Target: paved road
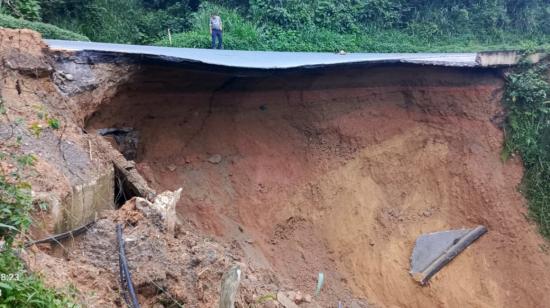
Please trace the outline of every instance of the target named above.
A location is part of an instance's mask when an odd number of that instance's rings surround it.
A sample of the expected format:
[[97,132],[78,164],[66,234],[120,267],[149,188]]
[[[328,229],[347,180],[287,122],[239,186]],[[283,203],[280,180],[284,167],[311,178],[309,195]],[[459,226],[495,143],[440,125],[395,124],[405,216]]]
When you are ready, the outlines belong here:
[[477,53],[351,53],[347,54],[329,53],[295,52],[275,52],[253,51],[221,50],[163,47],[102,43],[56,40],[45,40],[52,50],[113,52],[123,54],[146,55],[162,58],[167,61],[184,62],[188,61],[237,68],[266,69],[281,69],[322,66],[340,64],[363,63],[409,63],[429,65],[465,67],[479,66],[476,62]]

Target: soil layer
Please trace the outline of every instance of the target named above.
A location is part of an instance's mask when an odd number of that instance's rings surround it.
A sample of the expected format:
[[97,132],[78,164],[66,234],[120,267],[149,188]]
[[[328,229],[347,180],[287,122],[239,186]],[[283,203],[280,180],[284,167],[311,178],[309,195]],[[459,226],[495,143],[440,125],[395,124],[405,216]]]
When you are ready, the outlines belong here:
[[[517,189],[522,176],[521,162],[515,158],[504,163],[500,157],[503,142],[501,97],[503,84],[498,71],[488,70],[410,66],[389,66],[282,72],[267,75],[242,77],[157,66],[146,66],[109,101],[104,103],[88,120],[89,129],[131,127],[140,132],[137,168],[155,190],[184,188],[178,211],[180,217],[191,220],[199,229],[224,241],[236,241],[244,249],[246,262],[275,271],[288,284],[305,293],[313,293],[319,271],[325,273],[326,282],[320,297],[327,307],[336,305],[339,300],[349,305],[352,297],[368,298],[371,303],[389,307],[543,307],[550,299],[550,277],[543,274],[550,269],[547,246],[526,217],[525,202]],[[420,287],[409,277],[409,259],[416,237],[423,233],[479,225],[485,225],[489,232],[435,276],[428,287]]]

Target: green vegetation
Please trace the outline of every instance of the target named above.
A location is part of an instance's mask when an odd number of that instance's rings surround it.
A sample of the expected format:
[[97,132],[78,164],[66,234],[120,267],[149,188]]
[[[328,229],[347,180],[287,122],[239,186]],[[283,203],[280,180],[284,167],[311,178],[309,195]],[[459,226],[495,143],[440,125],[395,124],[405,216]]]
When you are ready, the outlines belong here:
[[32,21],[40,21],[40,5],[38,0],[4,0],[0,2],[0,13],[4,12],[16,17],[26,19]]
[[5,176],[0,176],[0,200],[2,208],[0,215],[0,221],[2,222],[2,226],[0,226],[0,237],[4,239],[6,245],[12,245],[15,235],[21,230],[28,228],[30,224],[30,218],[28,214],[32,206],[29,187],[28,185],[22,182],[14,183],[9,183]]
[[550,33],[533,33],[531,37],[507,32],[500,32],[492,36],[487,34],[477,36],[467,32],[446,33],[439,30],[430,32],[416,24],[404,29],[394,28],[382,29],[382,26],[366,24],[364,29],[359,31],[352,31],[352,25],[333,25],[346,31],[339,32],[327,27],[323,27],[312,22],[313,17],[306,18],[308,26],[300,28],[298,20],[291,22],[285,27],[283,21],[274,24],[262,19],[256,22],[252,19],[246,17],[236,9],[229,9],[222,6],[205,3],[191,17],[192,26],[189,31],[172,35],[172,45],[167,37],[157,42],[157,45],[181,47],[209,48],[210,42],[208,23],[210,12],[216,11],[223,17],[224,27],[224,46],[228,49],[258,50],[295,51],[324,51],[333,52],[343,50],[347,52],[390,52],[451,51],[458,52],[496,50],[546,48],[550,47]]
[[0,308],[6,307],[77,307],[72,302],[71,298],[65,294],[45,287],[42,281],[34,274],[27,271],[17,256],[15,240],[19,234],[23,234],[31,224],[30,213],[33,209],[30,184],[24,181],[21,175],[25,169],[35,166],[36,158],[32,155],[17,155],[0,152],[0,162],[10,165],[16,166],[6,174],[0,168],[0,241],[1,245],[0,250]]
[[49,127],[53,129],[59,129],[60,127],[60,123],[58,119],[54,118],[47,118],[47,122]]
[[29,21],[2,14],[0,14],[0,27],[17,29],[22,28],[31,29],[41,33],[44,38],[55,39],[77,40],[86,41],[90,40],[86,36],[63,29],[46,23]]
[[72,29],[87,36],[94,41],[124,43],[131,43],[148,44],[167,34],[168,29],[174,32],[182,31],[188,27],[188,19],[189,9],[185,1],[171,0],[157,0],[153,1],[129,0],[114,1],[110,0],[42,0],[41,5],[41,12],[42,20],[67,29]]
[[20,261],[15,255],[12,250],[3,252],[0,256],[0,308],[17,307],[41,307],[48,308],[57,307],[61,308],[72,307],[77,307],[77,305],[73,304],[67,297],[54,290],[46,288],[40,279],[33,274],[27,273]]
[[[546,0],[486,0],[474,1],[452,0],[306,0],[250,0],[246,1],[228,0],[150,0],[19,0],[8,1],[11,5],[0,7],[0,11],[17,17],[35,21],[41,21],[78,32],[94,41],[125,43],[152,44],[181,47],[209,47],[208,17],[213,12],[218,12],[224,23],[224,41],[226,49],[309,51],[333,51],[408,52],[431,51],[466,51],[550,48],[550,3]],[[172,43],[168,38],[168,29],[172,34]]]
[[[234,10],[224,8],[219,6],[211,5],[203,5],[197,12],[192,14],[191,18],[192,28],[186,32],[175,34],[172,36],[173,46],[200,48],[210,48],[211,40],[209,33],[209,26],[210,12],[213,10],[218,10],[220,15],[223,16],[223,22],[225,30],[224,37],[224,47],[228,49],[255,50],[262,50],[261,33],[254,24],[247,20]],[[167,37],[156,44],[170,46],[168,39]]]
[[542,234],[550,239],[550,84],[548,78],[548,64],[535,66],[525,63],[508,76],[504,100],[508,115],[506,129],[506,136],[505,157],[517,152],[521,155],[525,169],[525,173],[521,189],[528,200],[531,217],[538,222]]
[[172,45],[165,36],[157,45],[209,48],[208,17],[211,12],[219,12],[224,22],[224,46],[229,49],[306,51],[389,52],[450,51],[469,51],[515,49],[548,48],[550,40],[550,5],[542,1],[478,1],[474,3],[462,1],[415,1],[381,0],[359,1],[352,0],[336,1],[321,0],[311,1],[287,0],[251,0],[247,3],[217,2],[202,2],[197,11],[191,14],[191,27],[188,31],[173,35]]
[[37,158],[32,155],[19,155],[0,152],[0,162],[4,162],[13,166],[9,171],[8,169],[9,174],[3,174],[7,171],[0,169],[0,221],[2,224],[0,227],[0,238],[4,243],[5,248],[11,247],[16,236],[29,227],[31,222],[30,215],[32,208],[32,202],[30,184],[22,180],[21,175],[24,169],[34,166]]

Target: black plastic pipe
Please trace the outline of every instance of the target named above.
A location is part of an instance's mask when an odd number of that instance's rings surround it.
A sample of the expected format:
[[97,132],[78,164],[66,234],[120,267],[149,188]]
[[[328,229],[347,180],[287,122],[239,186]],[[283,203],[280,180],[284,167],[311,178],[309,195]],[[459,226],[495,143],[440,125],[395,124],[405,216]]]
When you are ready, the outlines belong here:
[[[140,308],[140,306],[136,295],[128,266],[127,260],[125,254],[125,246],[122,231],[122,227],[119,223],[116,226],[117,239],[119,252],[118,251],[119,257],[120,277],[121,279],[122,289],[126,288],[130,298],[129,302],[132,308]],[[125,300],[128,300],[126,296],[124,295]]]

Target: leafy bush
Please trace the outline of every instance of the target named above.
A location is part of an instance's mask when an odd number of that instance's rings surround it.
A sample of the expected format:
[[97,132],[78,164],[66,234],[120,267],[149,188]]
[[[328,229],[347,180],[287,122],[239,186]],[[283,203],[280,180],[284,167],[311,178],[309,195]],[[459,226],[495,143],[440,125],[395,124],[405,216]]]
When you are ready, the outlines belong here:
[[27,273],[25,269],[19,260],[15,255],[13,251],[10,250],[0,253],[0,276],[5,278],[0,281],[0,308],[17,307],[39,307],[48,308],[57,307],[61,308],[72,307],[78,307],[66,295],[54,290],[46,288],[40,279],[33,274]]
[[[173,42],[171,46],[166,36],[155,44],[164,46],[209,48],[210,38],[208,30],[210,12],[218,12],[224,22],[224,45],[226,49],[291,51],[321,51],[334,52],[342,50],[349,52],[397,52],[448,51],[461,52],[506,49],[544,48],[549,46],[550,33],[540,32],[530,35],[519,34],[512,31],[503,31],[501,26],[510,23],[505,7],[499,1],[489,0],[467,5],[459,1],[447,0],[448,8],[432,1],[430,6],[419,2],[388,0],[369,0],[365,1],[345,0],[338,2],[325,0],[305,1],[251,0],[248,5],[242,5],[235,9],[203,2],[196,13],[191,14],[191,31],[173,34]],[[486,28],[476,29],[477,24],[481,24]],[[232,2],[228,0],[220,1],[226,3]],[[316,6],[313,10],[313,2]]]
[[[512,38],[516,41],[550,41],[550,3],[546,0],[482,0],[478,1],[446,0],[251,0],[157,0],[153,1],[137,0],[14,0],[0,3],[0,10],[17,17],[43,21],[84,34],[95,41],[148,44],[161,40],[164,46],[168,28],[182,46],[208,47],[209,43],[200,34],[208,24],[207,20],[197,18],[196,14],[208,16],[213,10],[219,10],[224,21],[236,20],[234,27],[228,27],[226,33],[226,47],[233,49],[270,49],[281,50],[281,45],[293,50],[334,50],[338,44],[339,49],[366,50],[378,45],[385,47],[377,51],[410,51],[418,49],[427,50],[426,43],[441,50],[443,46],[471,50],[476,46],[506,46],[505,38]],[[405,32],[410,38],[403,47],[400,41],[374,43],[369,37],[404,37],[394,32]],[[336,41],[326,40],[331,46],[316,45],[312,37],[325,38],[329,36]],[[305,39],[295,46],[296,36]],[[273,37],[282,38],[280,43],[274,42]],[[287,36],[281,34],[289,34],[290,40],[283,40]],[[416,41],[416,46],[410,45],[411,41]],[[266,40],[273,42],[267,45]]]
[[[472,50],[480,46],[483,50],[492,49],[488,46],[506,46],[506,39],[511,38],[515,41],[522,41],[521,45],[511,43],[508,49],[520,46],[525,42],[548,42],[550,35],[550,3],[545,0],[486,0],[474,1],[452,0],[291,0],[251,0],[247,1],[231,0],[157,0],[153,1],[137,0],[22,0],[7,2],[17,4],[2,8],[12,15],[29,19],[37,19],[84,34],[95,41],[150,44],[161,40],[157,44],[168,45],[166,38],[168,28],[174,34],[175,46],[209,47],[208,31],[203,37],[209,21],[202,19],[214,10],[220,10],[220,14],[227,25],[225,35],[226,47],[232,49],[253,49],[292,50],[326,50],[345,49],[349,51],[403,51],[430,50],[426,45],[433,46],[439,50],[459,51]],[[405,38],[406,44],[399,41],[386,41],[374,42],[371,37],[394,38]],[[315,38],[327,39],[316,43]],[[277,43],[273,38],[283,39]],[[330,46],[320,44],[329,42]],[[234,19],[233,26],[228,26]],[[383,49],[372,49],[379,46]]]
[[538,222],[541,232],[545,237],[550,237],[550,84],[548,78],[548,65],[533,66],[525,64],[508,76],[504,100],[508,113],[506,131],[505,157],[516,152],[520,154],[526,171],[524,177],[521,189],[528,201],[531,216]]
[[[329,0],[318,0],[316,9],[314,11],[313,19],[316,26],[317,27],[334,31],[340,33],[357,33],[362,29],[360,21],[358,19],[359,14],[358,13],[360,9],[364,5],[354,0],[343,0],[339,1]],[[354,12],[354,14],[350,14],[350,12]]]
[[31,29],[41,33],[44,38],[55,39],[77,40],[84,41],[90,40],[85,36],[51,25],[39,22],[34,22],[21,19],[15,18],[11,16],[0,14],[0,27],[16,29],[23,28],[27,29]]
[[289,0],[285,1],[275,0],[250,0],[250,17],[256,22],[260,24],[271,24],[290,29],[306,29],[313,26],[314,18],[312,8],[309,2],[298,0]]
[[[137,27],[140,34],[140,39],[135,43],[142,43],[146,44],[154,42],[167,34],[168,29],[175,33],[180,32],[188,28],[187,11],[183,8],[181,4],[177,4],[166,10],[146,11],[141,14],[139,19],[137,19]],[[177,16],[173,15],[172,11],[178,11],[186,16]]]
[[185,1],[162,1],[146,2],[139,0],[124,0],[120,1],[102,0],[43,0],[42,7],[42,17],[44,21],[85,34],[94,41],[106,42],[147,44],[160,39],[170,29],[174,32],[179,32],[188,29],[189,10]]
[[362,33],[336,33],[327,29],[314,27],[308,31],[288,29],[280,26],[269,26],[261,27],[246,19],[238,11],[211,4],[203,4],[197,12],[192,15],[192,31],[172,35],[172,46],[166,37],[155,44],[166,46],[200,48],[209,48],[211,43],[209,32],[209,20],[211,12],[217,12],[222,16],[224,27],[224,45],[225,49],[292,51],[319,51],[336,52],[342,50],[349,52],[358,51],[417,51],[418,47],[414,47],[414,37],[398,31],[380,31],[375,28],[367,29]]
[[392,27],[399,26],[402,15],[403,6],[399,1],[377,0],[366,0],[358,11],[358,20],[364,25],[373,25],[379,27]]
[[[143,36],[138,28],[138,24],[140,13],[136,9],[138,0],[120,1],[99,0],[89,1],[77,1],[73,3],[57,0],[44,7],[44,20],[60,26],[64,28],[73,29],[78,32],[86,35],[94,41],[106,42],[129,43],[139,41]],[[53,10],[53,15],[49,12]]]
[[171,46],[167,37],[156,43],[157,45],[198,48],[210,48],[211,42],[209,31],[209,22],[211,12],[217,11],[223,18],[224,38],[224,48],[229,49],[254,50],[262,50],[262,45],[261,34],[258,28],[251,22],[247,21],[235,10],[228,9],[217,5],[209,4],[204,4],[197,12],[192,14],[192,22],[193,26],[190,32],[177,33],[172,36],[172,44]]
[[26,271],[14,250],[14,240],[17,235],[27,230],[31,223],[30,212],[33,208],[30,185],[21,180],[21,174],[24,169],[35,165],[36,159],[33,155],[19,155],[0,152],[0,160],[6,160],[12,165],[17,165],[16,169],[7,174],[0,170],[0,244],[0,292],[0,308],[9,307],[42,307],[46,308],[55,307],[76,307],[69,295],[55,290],[46,288],[41,280],[33,274]]
[[[216,11],[221,15],[224,23],[224,45],[226,49],[292,51],[317,51],[336,52],[342,50],[349,52],[397,52],[448,51],[461,52],[506,49],[523,49],[535,46],[540,47],[548,46],[549,36],[540,36],[535,39],[524,38],[510,33],[503,33],[497,37],[479,37],[468,33],[445,36],[436,24],[419,24],[411,25],[409,31],[404,31],[397,29],[381,29],[375,25],[365,28],[358,32],[352,31],[350,33],[333,31],[324,27],[313,26],[306,31],[302,29],[291,29],[281,26],[270,24],[257,24],[247,19],[237,10],[210,4],[203,4],[197,12],[192,15],[192,27],[191,31],[173,34],[173,41],[171,46],[166,36],[155,44],[160,45],[177,47],[210,48],[209,21],[210,13]],[[416,30],[410,31],[417,25]]]
[[0,224],[0,238],[4,239],[7,245],[10,245],[13,240],[15,235],[21,230],[28,228],[30,224],[29,212],[32,207],[32,202],[29,187],[26,183],[9,183],[7,179],[4,176],[0,175]]
[[20,0],[12,1],[8,0],[0,1],[0,13],[5,13],[12,16],[28,20],[35,21],[40,21],[40,5],[38,0]]

